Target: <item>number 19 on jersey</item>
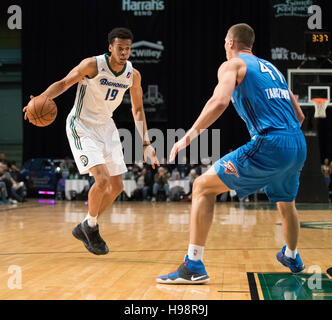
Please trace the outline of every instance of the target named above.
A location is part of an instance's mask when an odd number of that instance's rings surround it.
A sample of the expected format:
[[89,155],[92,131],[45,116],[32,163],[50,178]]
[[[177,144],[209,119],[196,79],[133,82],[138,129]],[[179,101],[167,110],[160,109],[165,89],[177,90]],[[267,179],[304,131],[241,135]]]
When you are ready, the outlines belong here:
[[111,90],[113,89],[108,89],[105,100],[114,101],[116,98],[118,94],[119,90],[115,89]]

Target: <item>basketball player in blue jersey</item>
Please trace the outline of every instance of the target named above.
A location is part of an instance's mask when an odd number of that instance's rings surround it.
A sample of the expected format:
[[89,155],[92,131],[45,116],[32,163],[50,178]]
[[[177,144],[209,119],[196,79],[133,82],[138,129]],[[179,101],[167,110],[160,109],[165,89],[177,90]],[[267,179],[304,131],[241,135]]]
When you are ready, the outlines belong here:
[[[70,71],[66,77],[52,84],[41,95],[53,99],[60,95],[77,83],[77,91],[74,105],[67,118],[67,135],[76,164],[81,174],[89,174],[94,177],[95,182],[89,191],[88,200],[88,213],[85,219],[73,229],[72,234],[84,244],[88,251],[97,255],[103,255],[109,253],[109,248],[100,235],[97,219],[114,201],[123,189],[122,176],[127,170],[123,155],[122,146],[118,131],[112,118],[113,112],[120,106],[125,92],[130,89],[133,118],[143,141],[143,148],[144,160],[150,159],[153,168],[159,164],[154,148],[150,144],[147,132],[147,126],[143,104],[143,94],[141,84],[141,76],[138,70],[134,69],[129,60],[133,38],[132,32],[125,28],[115,28],[108,34],[109,48],[108,53],[84,59],[80,64]],[[25,107],[22,112],[27,112]]]
[[184,137],[175,144],[170,155],[170,161],[174,160],[178,152],[187,147],[190,143],[202,130],[206,129],[219,118],[232,100],[236,110],[247,126],[251,137],[251,141],[220,159],[206,173],[194,181],[190,226],[190,241],[187,255],[177,271],[157,278],[157,282],[168,284],[194,284],[207,283],[209,279],[203,263],[204,248],[213,216],[214,204],[216,195],[235,189],[239,198],[243,198],[263,187],[270,201],[276,204],[281,216],[285,245],[277,255],[278,261],[295,273],[303,272],[305,268],[297,251],[297,246],[299,231],[299,222],[295,202],[299,184],[299,177],[306,158],[306,143],[300,127],[304,120],[304,116],[284,78],[274,65],[253,55],[252,51],[255,35],[253,29],[246,24],[237,24],[230,28],[225,39],[225,48],[228,61],[222,64],[218,71],[218,83],[212,96],[206,104],[198,119]]

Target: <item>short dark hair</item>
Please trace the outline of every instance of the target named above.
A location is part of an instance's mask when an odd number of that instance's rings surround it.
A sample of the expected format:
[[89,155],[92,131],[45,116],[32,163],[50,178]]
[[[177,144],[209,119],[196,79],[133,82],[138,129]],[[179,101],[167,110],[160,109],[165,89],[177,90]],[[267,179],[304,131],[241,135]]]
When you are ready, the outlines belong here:
[[248,24],[242,23],[234,25],[228,30],[228,32],[231,38],[237,42],[242,43],[245,47],[252,48],[255,40],[255,33],[252,27],[251,28]]
[[132,31],[126,28],[120,27],[119,28],[115,28],[110,31],[108,35],[108,38],[109,44],[113,44],[115,38],[126,39],[131,39],[129,40],[133,41],[133,36]]

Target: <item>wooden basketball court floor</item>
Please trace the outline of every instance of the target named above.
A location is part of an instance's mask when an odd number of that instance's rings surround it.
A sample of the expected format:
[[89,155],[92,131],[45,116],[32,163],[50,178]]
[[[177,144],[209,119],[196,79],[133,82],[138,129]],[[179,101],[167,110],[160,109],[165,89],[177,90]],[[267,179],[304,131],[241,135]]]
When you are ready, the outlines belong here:
[[[303,298],[314,299],[332,299],[332,281],[325,271],[332,266],[332,206],[328,204],[322,205],[298,205],[302,226],[300,234],[299,250],[309,273],[299,276],[292,275],[274,257],[284,244],[280,219],[274,206],[267,203],[216,203],[215,215],[205,251],[204,262],[211,280],[208,285],[162,285],[155,282],[157,276],[174,271],[183,260],[188,244],[188,227],[191,203],[116,202],[99,220],[101,235],[109,245],[110,253],[105,256],[96,256],[88,252],[81,243],[72,236],[71,231],[87,214],[87,206],[82,202],[58,201],[52,204],[34,199],[16,206],[0,205],[0,300],[94,300],[234,300]],[[306,281],[320,270],[323,274],[321,285],[310,289]]]

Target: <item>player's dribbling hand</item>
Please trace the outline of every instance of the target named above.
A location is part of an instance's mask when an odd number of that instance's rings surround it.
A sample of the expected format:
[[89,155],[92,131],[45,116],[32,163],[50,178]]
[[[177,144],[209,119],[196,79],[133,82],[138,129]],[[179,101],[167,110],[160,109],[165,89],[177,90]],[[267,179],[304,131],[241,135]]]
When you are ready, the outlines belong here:
[[24,120],[25,120],[29,119],[27,117],[27,109],[31,104],[32,106],[32,102],[34,98],[35,97],[31,95],[30,98],[30,100],[27,106],[24,107],[22,111],[24,112]]
[[149,146],[145,147],[143,151],[144,163],[146,163],[148,158],[150,159],[151,163],[153,169],[155,169],[155,165],[160,166],[160,164],[157,158],[155,150],[150,144]]

